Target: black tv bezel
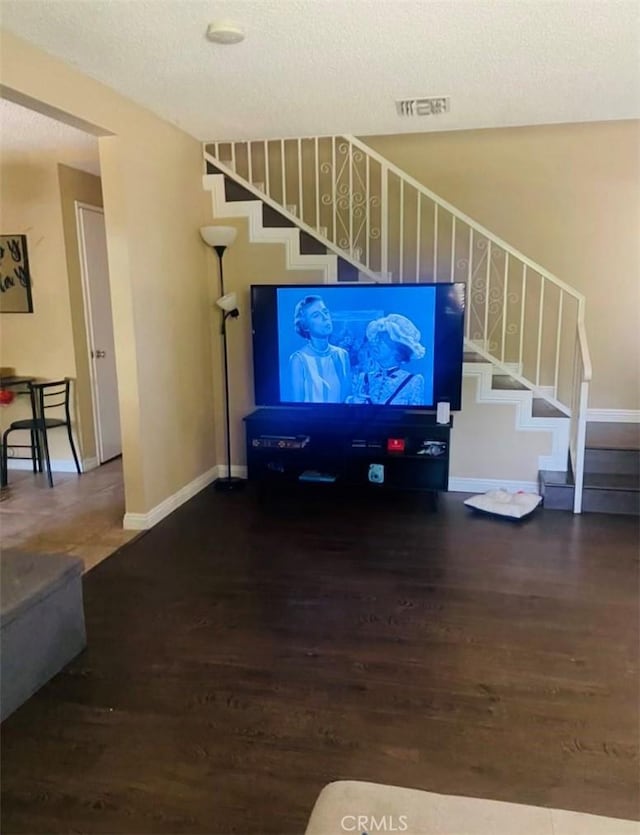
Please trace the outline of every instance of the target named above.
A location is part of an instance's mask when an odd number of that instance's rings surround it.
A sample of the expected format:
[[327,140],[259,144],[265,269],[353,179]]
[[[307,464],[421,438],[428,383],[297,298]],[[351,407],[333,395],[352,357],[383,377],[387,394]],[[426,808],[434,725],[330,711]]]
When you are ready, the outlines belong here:
[[[416,282],[408,284],[275,284],[252,284],[250,288],[254,389],[255,407],[284,408],[316,408],[324,410],[342,409],[372,411],[372,405],[361,404],[309,403],[279,400],[279,373],[274,374],[274,352],[276,357],[276,365],[279,370],[277,314],[277,289],[298,289],[304,292],[321,294],[323,290],[343,287],[363,291],[391,286],[398,289],[414,289],[421,286],[436,288],[436,303],[434,345],[434,370],[433,403],[418,406],[392,405],[374,407],[396,411],[414,411],[435,412],[439,402],[447,402],[451,411],[461,411],[464,340],[464,323],[466,307],[466,285],[462,282]],[[449,319],[444,308],[453,286],[460,288],[457,309],[449,311]],[[445,343],[447,350],[437,348]]]

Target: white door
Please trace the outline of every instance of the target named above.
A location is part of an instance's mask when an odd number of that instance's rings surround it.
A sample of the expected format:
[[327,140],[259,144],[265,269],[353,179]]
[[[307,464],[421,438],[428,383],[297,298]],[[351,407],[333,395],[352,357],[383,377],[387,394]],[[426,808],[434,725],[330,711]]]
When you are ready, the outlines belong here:
[[104,462],[122,453],[117,377],[115,359],[113,326],[104,218],[103,209],[76,202],[76,212],[80,258],[83,285],[86,323],[92,382],[92,392],[96,442],[99,464]]

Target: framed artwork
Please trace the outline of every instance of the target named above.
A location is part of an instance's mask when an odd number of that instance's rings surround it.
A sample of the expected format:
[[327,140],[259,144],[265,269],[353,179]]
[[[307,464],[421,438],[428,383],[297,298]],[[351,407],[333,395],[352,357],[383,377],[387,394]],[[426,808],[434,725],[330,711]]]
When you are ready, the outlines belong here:
[[33,313],[33,306],[27,248],[27,235],[0,235],[0,313]]

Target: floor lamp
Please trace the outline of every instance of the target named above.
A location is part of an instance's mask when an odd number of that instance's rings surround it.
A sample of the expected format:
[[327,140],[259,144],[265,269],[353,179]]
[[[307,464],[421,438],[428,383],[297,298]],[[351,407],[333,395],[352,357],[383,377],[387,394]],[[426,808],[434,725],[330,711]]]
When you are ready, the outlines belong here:
[[225,406],[226,446],[226,476],[217,479],[214,483],[214,488],[221,491],[231,491],[241,489],[245,486],[245,480],[231,475],[231,451],[230,418],[229,385],[227,338],[227,319],[232,318],[237,318],[239,314],[235,293],[225,294],[223,267],[223,258],[226,248],[235,241],[237,231],[234,227],[216,226],[205,226],[200,229],[201,236],[205,243],[214,249],[218,257],[220,297],[215,303],[222,311],[221,333],[223,345],[224,371]]

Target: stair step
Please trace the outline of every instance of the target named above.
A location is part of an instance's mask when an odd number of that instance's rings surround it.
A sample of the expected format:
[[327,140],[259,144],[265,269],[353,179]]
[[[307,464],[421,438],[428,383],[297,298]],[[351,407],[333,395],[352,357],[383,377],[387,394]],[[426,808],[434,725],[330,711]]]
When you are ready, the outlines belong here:
[[536,398],[534,397],[532,401],[532,416],[540,418],[563,418],[568,419],[566,414],[555,407],[542,398]]
[[338,282],[359,282],[359,269],[338,255]]
[[263,225],[266,227],[279,228],[291,228],[295,226],[294,222],[283,214],[266,203],[263,203],[262,208]]
[[528,390],[526,386],[508,375],[498,374],[494,374],[492,377],[492,388],[498,390]]
[[640,474],[640,451],[631,449],[599,448],[586,447],[584,467],[585,472],[593,474],[613,474],[634,476],[638,478]]
[[[600,512],[630,515],[640,515],[640,484],[636,476],[602,473],[585,473],[583,483],[583,491],[582,508],[584,512]],[[548,509],[573,510],[574,481],[571,472],[542,470],[539,474],[540,493],[544,498],[544,507]]]
[[232,202],[256,200],[260,199],[247,189],[229,177],[225,176],[225,197],[227,201]]
[[327,247],[314,237],[301,229],[299,233],[300,237],[300,254],[320,254],[325,255],[327,252]]
[[640,424],[636,423],[600,422],[588,422],[586,430],[586,445],[590,448],[640,450]]

